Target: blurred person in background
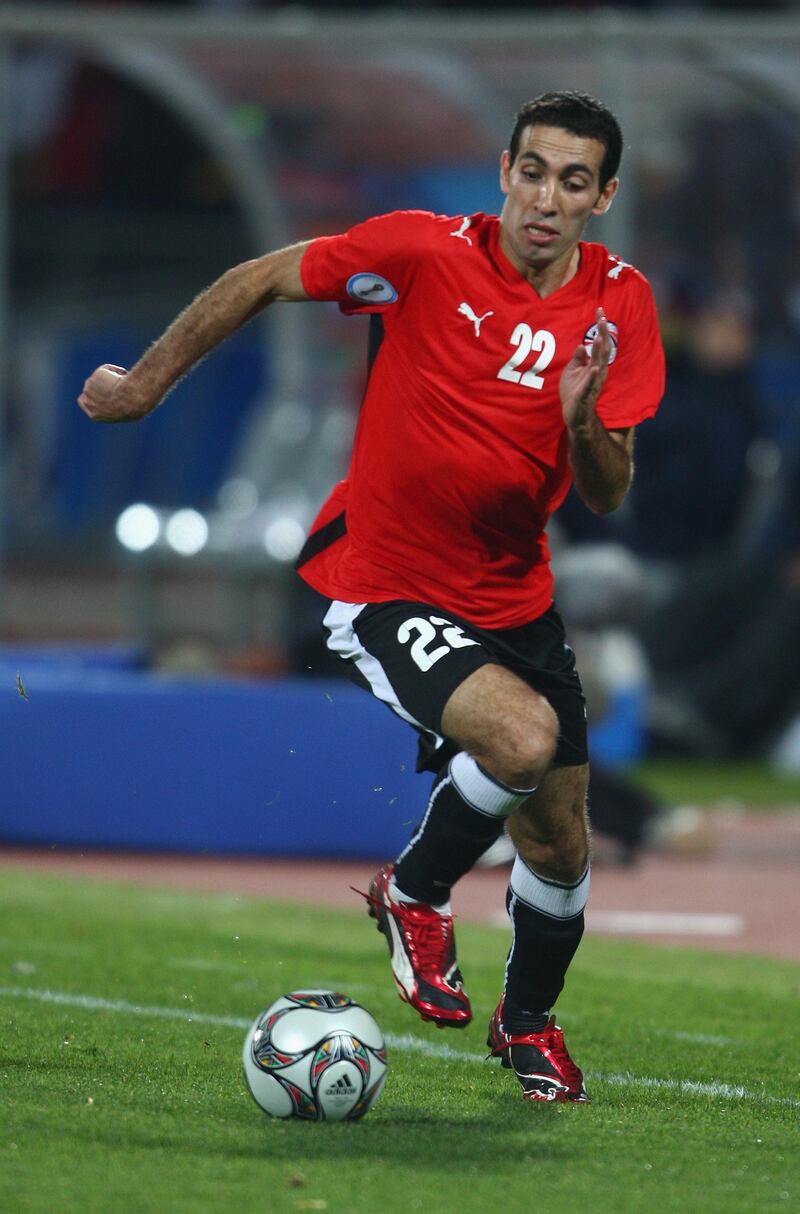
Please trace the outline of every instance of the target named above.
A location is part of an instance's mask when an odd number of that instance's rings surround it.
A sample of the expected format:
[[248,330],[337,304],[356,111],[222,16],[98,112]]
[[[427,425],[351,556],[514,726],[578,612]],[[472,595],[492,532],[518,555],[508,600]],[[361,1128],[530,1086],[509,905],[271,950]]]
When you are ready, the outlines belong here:
[[755,329],[751,299],[742,292],[708,291],[699,299],[688,297],[672,327],[672,342],[665,345],[669,372],[665,394],[666,407],[654,425],[643,430],[637,445],[637,477],[627,503],[624,533],[627,544],[647,562],[660,562],[677,575],[696,561],[705,561],[732,547],[750,500],[748,453],[764,427],[754,381]]
[[645,635],[656,673],[651,725],[654,741],[661,749],[718,757],[764,756],[800,712],[800,492],[800,447],[784,454],[771,477],[774,482],[770,506],[748,545],[725,552],[686,572],[671,595],[649,616]]
[[423,765],[439,772],[422,823],[401,856],[375,874],[367,901],[389,943],[393,975],[403,999],[439,1026],[463,1026],[473,1016],[455,954],[450,890],[508,825],[518,852],[509,883],[508,907],[514,931],[502,998],[489,1024],[489,1050],[517,1074],[526,1100],[585,1102],[586,1090],[551,1011],[582,935],[589,879],[585,702],[573,655],[553,603],[545,525],[573,481],[586,507],[601,514],[619,507],[631,485],[634,428],[656,412],[663,390],[664,362],[652,292],[638,271],[599,245],[581,240],[588,219],[605,214],[617,190],[622,138],[617,121],[603,104],[580,94],[552,92],[522,107],[499,167],[505,202],[500,216],[396,212],[361,223],[340,236],[319,238],[233,267],[192,303],[130,371],[106,364],[89,376],[78,404],[91,419],[103,422],[137,421],[152,411],[183,374],[255,313],[276,301],[326,300],[373,318],[370,373],[347,480],[337,485],[319,514],[299,561],[303,577],[331,601],[325,620],[329,648],[348,662],[355,678],[420,733]]
[[797,712],[800,672],[796,638],[800,630],[797,592],[800,543],[800,446],[796,440],[781,452],[771,438],[756,381],[757,328],[752,298],[740,289],[678,284],[664,316],[669,371],[663,409],[637,441],[637,475],[622,511],[611,520],[586,518],[573,498],[559,515],[570,543],[580,542],[588,552],[611,539],[623,544],[640,565],[646,587],[633,614],[619,603],[615,621],[640,639],[646,666],[648,728],[652,745],[662,752],[714,757],[764,754]]
[[716,289],[690,299],[675,330],[681,339],[668,352],[669,373],[665,409],[637,446],[638,477],[629,497],[625,536],[653,575],[658,592],[637,626],[651,670],[650,731],[656,748],[698,755],[735,757],[763,753],[793,713],[800,687],[798,576],[800,548],[800,456],[797,445],[781,453],[768,437],[763,406],[755,383],[756,329],[752,300],[742,291]]

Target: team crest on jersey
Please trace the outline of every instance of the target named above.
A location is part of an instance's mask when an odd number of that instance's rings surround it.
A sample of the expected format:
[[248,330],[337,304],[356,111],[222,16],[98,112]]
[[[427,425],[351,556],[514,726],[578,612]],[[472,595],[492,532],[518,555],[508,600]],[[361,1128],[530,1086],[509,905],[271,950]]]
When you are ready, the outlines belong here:
[[[618,328],[613,322],[609,321],[607,323],[611,341],[611,350],[609,358],[609,364],[615,360],[617,354],[618,342]],[[595,322],[586,332],[583,339],[583,344],[587,352],[591,354],[592,347],[594,340],[598,333],[598,326]]]
[[351,276],[347,282],[346,289],[349,295],[360,302],[372,304],[391,304],[397,300],[398,294],[396,290],[388,280],[377,274],[370,272],[360,272]]

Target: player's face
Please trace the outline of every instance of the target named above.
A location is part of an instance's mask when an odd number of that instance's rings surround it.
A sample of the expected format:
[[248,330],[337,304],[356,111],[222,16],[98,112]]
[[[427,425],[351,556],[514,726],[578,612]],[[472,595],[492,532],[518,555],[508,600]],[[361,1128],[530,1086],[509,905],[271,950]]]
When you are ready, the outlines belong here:
[[523,274],[535,276],[551,268],[557,272],[570,264],[576,246],[590,217],[604,213],[610,205],[617,188],[617,179],[612,179],[600,190],[599,177],[605,148],[598,140],[574,135],[560,128],[536,124],[523,130],[517,157],[512,165],[507,151],[501,157],[500,183],[506,199],[501,216],[501,243],[505,253]]

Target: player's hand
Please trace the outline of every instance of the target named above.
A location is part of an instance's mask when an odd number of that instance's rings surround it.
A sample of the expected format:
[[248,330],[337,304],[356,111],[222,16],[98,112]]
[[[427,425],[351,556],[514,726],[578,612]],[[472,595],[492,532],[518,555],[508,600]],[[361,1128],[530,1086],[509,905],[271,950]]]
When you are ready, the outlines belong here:
[[595,414],[595,407],[607,373],[612,347],[612,343],[606,319],[602,308],[598,308],[596,314],[597,332],[589,352],[582,343],[578,347],[563,372],[560,381],[560,392],[564,422],[569,430],[580,430],[590,423]]
[[82,411],[93,421],[108,423],[130,422],[140,420],[149,410],[143,409],[126,390],[127,371],[123,368],[109,364],[105,364],[95,370],[86,381],[77,402]]

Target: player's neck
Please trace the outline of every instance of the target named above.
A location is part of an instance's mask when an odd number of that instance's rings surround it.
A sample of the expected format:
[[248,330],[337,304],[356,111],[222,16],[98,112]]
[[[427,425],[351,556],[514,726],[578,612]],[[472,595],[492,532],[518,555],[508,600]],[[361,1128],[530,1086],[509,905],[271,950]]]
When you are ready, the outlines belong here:
[[580,247],[576,244],[555,261],[541,266],[533,265],[516,257],[513,250],[506,245],[501,236],[501,246],[511,262],[541,298],[545,298],[564,286],[577,274],[581,260]]
[[522,270],[523,275],[541,298],[545,298],[566,285],[576,274],[579,268],[581,259],[579,246],[576,245],[553,263],[540,267],[528,265]]

